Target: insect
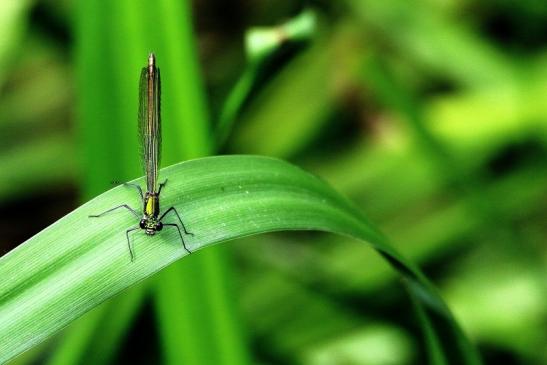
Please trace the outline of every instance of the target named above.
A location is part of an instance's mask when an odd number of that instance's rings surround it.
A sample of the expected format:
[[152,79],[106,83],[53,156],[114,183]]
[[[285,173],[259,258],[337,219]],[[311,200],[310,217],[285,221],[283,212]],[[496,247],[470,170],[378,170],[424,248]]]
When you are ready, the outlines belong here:
[[126,231],[126,236],[132,263],[135,260],[129,233],[141,229],[148,235],[152,236],[166,227],[173,227],[177,229],[184,248],[187,252],[192,253],[186,246],[179,224],[161,222],[168,213],[175,214],[185,234],[193,236],[193,234],[187,231],[181,218],[175,207],[169,207],[160,217],[160,193],[167,183],[167,179],[158,185],[158,172],[161,149],[161,123],[160,102],[161,86],[159,69],[156,65],[156,57],[152,52],[148,58],[148,65],[142,69],[139,88],[139,106],[138,121],[141,146],[141,161],[146,177],[146,190],[144,194],[140,185],[129,183],[122,184],[136,188],[139,192],[143,207],[141,215],[127,204],[117,206],[97,215],[90,215],[91,218],[97,218],[121,208],[126,209],[140,219],[139,225]]

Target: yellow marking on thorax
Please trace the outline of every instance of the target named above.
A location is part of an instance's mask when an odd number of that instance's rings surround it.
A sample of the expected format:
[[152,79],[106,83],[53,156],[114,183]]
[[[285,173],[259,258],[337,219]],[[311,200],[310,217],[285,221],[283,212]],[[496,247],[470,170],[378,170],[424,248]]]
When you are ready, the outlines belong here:
[[146,204],[145,211],[146,215],[150,216],[153,215],[154,211],[154,201],[155,197],[151,196],[149,196]]

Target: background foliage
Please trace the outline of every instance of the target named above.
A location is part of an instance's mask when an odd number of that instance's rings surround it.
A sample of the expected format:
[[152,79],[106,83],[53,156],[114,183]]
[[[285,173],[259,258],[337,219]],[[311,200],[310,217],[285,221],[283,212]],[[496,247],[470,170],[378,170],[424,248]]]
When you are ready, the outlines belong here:
[[[542,364],[547,362],[546,250],[547,164],[547,56],[545,44],[547,5],[544,1],[360,0],[298,2],[290,1],[160,1],[153,7],[143,1],[24,1],[2,1],[0,9],[0,205],[2,212],[0,250],[7,251],[92,196],[109,188],[112,181],[124,181],[141,175],[137,157],[136,114],[138,72],[150,50],[157,53],[163,77],[164,166],[185,159],[217,153],[256,153],[285,158],[320,176],[348,196],[434,280],[468,334],[477,342],[487,364]],[[333,236],[308,233],[281,233],[238,240],[227,249],[217,247],[200,252],[88,313],[60,334],[18,359],[14,363],[120,363],[126,361],[180,363],[419,364],[426,358],[412,306],[394,272],[368,248]]]

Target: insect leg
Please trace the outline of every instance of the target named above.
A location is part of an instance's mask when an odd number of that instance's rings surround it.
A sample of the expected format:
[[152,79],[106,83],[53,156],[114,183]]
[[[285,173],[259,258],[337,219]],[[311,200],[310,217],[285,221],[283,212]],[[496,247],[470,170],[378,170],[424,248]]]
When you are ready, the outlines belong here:
[[135,228],[128,229],[126,232],[127,241],[130,254],[131,258],[131,262],[135,261],[134,260],[134,254],[132,249],[131,242],[129,237],[129,233],[136,230],[140,229],[140,227],[133,227]]
[[162,189],[166,184],[168,180],[169,179],[165,179],[163,183],[160,183],[159,188],[157,194],[158,195],[159,195]]
[[164,224],[164,226],[172,226],[176,228],[177,229],[182,242],[182,244],[185,250],[190,254],[192,253],[186,246],[181,232],[180,229],[177,224],[167,223],[169,224]]
[[122,184],[125,186],[129,186],[133,187],[137,189],[140,195],[142,201],[144,201],[144,195],[141,186],[137,184],[133,183],[126,183],[128,182]]
[[104,215],[117,209],[121,208],[125,208],[129,210],[131,212],[138,218],[140,218],[140,215],[133,209],[126,204],[124,204],[116,207],[112,208],[97,215],[89,215],[89,217],[94,217],[94,218],[103,216]]
[[176,215],[185,233],[185,234],[189,235],[194,236],[194,234],[187,231],[182,220],[175,207],[171,207],[165,211],[161,216],[159,219],[160,222],[170,211],[173,211]]

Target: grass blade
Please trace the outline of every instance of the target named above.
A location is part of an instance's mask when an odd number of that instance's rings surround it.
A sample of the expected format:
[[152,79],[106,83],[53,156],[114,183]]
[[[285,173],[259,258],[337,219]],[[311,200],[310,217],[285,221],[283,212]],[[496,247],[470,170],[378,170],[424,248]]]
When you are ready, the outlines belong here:
[[[418,304],[422,306],[425,314],[434,319],[436,332],[447,336],[442,345],[459,364],[478,364],[479,360],[436,291],[416,267],[398,254],[387,242],[383,235],[361,215],[359,211],[322,181],[296,167],[276,159],[254,156],[225,156],[200,159],[178,164],[162,170],[162,178],[169,178],[170,185],[164,192],[164,206],[175,206],[183,215],[186,225],[197,235],[187,241],[193,251],[213,244],[243,236],[279,230],[318,230],[336,233],[367,241],[403,275]],[[186,255],[176,232],[166,231],[153,237],[137,233],[133,237],[137,261],[131,264],[125,240],[125,230],[135,225],[134,217],[123,211],[101,219],[91,219],[87,216],[124,202],[134,205],[138,200],[136,193],[121,186],[108,191],[77,209],[0,259],[0,277],[4,278],[0,285],[0,362],[5,361],[40,342],[82,314],[131,285],[144,279]]]

